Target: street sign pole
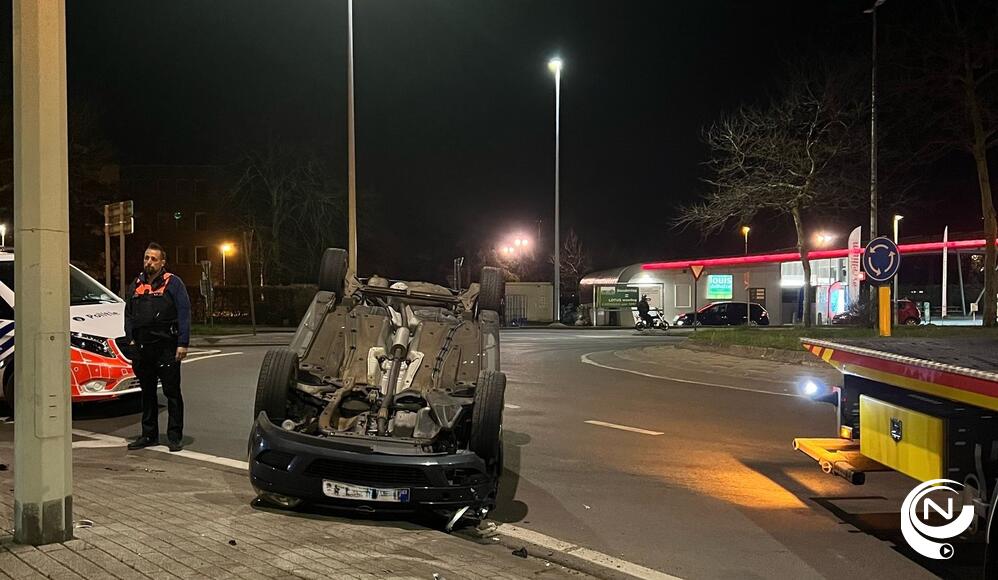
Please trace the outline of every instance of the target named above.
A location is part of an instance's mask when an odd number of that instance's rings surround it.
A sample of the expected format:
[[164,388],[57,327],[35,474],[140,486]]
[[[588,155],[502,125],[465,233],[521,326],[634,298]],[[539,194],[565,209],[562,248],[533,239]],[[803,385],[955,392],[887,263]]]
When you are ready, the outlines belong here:
[[693,315],[693,327],[695,333],[697,328],[698,304],[698,293],[697,291],[698,281],[702,274],[704,267],[703,265],[691,265],[690,270],[693,277],[693,306],[694,310]]
[[104,230],[105,252],[105,283],[108,289],[113,288],[111,277],[110,234],[110,205],[104,205]]
[[883,284],[878,287],[879,307],[879,335],[882,337],[890,337],[892,333],[891,288],[890,284]]

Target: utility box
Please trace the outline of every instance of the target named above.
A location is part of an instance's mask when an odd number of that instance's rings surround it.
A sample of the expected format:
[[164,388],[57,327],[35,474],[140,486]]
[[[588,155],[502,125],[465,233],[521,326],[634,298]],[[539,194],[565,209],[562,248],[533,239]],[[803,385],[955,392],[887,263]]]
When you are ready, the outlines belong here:
[[505,323],[510,326],[518,326],[529,322],[534,323],[549,323],[553,321],[553,284],[544,282],[506,282],[505,287]]

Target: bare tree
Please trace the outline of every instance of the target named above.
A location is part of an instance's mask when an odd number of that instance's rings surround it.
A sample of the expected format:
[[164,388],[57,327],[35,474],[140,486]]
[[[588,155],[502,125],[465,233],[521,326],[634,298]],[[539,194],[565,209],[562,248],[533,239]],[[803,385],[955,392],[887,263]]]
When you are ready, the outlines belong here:
[[981,312],[985,327],[998,325],[997,299],[998,281],[995,241],[998,230],[987,155],[998,143],[998,4],[990,0],[938,0],[912,16],[919,26],[908,26],[909,37],[902,43],[907,53],[900,58],[897,68],[900,78],[896,86],[909,111],[908,124],[923,133],[922,145],[915,157],[921,160],[935,160],[952,151],[963,151],[974,159],[980,193],[983,222],[987,242],[984,261],[985,301]]
[[577,294],[580,278],[591,270],[591,261],[588,253],[579,239],[574,229],[569,229],[561,250],[560,263],[561,283],[565,293]]
[[854,130],[861,121],[862,108],[857,101],[844,97],[842,88],[850,84],[819,66],[805,72],[797,72],[782,94],[764,107],[743,106],[722,118],[704,131],[703,139],[711,150],[711,157],[706,163],[710,176],[704,180],[714,188],[705,201],[682,208],[676,224],[681,227],[691,226],[699,228],[704,236],[718,232],[730,224],[749,223],[756,214],[764,213],[792,219],[804,275],[804,325],[812,323],[812,291],[806,219],[809,212],[834,207],[847,207],[860,196],[861,189],[855,181],[852,161],[859,148]]
[[314,270],[323,250],[344,238],[342,228],[337,229],[334,224],[345,224],[343,213],[344,196],[342,191],[335,187],[318,158],[308,152],[273,144],[263,149],[248,153],[239,164],[239,176],[229,198],[238,209],[244,222],[253,226],[259,236],[262,267],[268,277],[287,282],[305,277]]

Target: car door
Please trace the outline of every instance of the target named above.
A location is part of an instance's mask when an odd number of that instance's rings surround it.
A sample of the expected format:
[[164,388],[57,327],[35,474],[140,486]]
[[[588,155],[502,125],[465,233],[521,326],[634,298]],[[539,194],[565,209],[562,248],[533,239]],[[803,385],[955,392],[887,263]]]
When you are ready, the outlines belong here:
[[729,304],[719,304],[712,307],[712,320],[711,324],[718,325],[726,325],[730,324],[729,319]]

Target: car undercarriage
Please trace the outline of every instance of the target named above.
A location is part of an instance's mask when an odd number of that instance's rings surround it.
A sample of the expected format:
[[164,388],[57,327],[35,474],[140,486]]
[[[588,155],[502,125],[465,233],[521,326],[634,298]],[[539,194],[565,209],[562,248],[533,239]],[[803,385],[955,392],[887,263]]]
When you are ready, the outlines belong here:
[[448,516],[448,529],[462,518],[482,518],[494,507],[502,464],[502,416],[506,381],[499,369],[499,311],[503,288],[501,273],[492,267],[483,269],[481,282],[460,293],[426,282],[395,282],[374,276],[363,284],[346,273],[346,252],[330,248],[323,257],[318,290],[289,348],[269,350],[262,365],[256,393],[255,422],[250,438],[250,476],[260,500],[289,509],[305,503],[319,503],[366,511],[430,509]]

